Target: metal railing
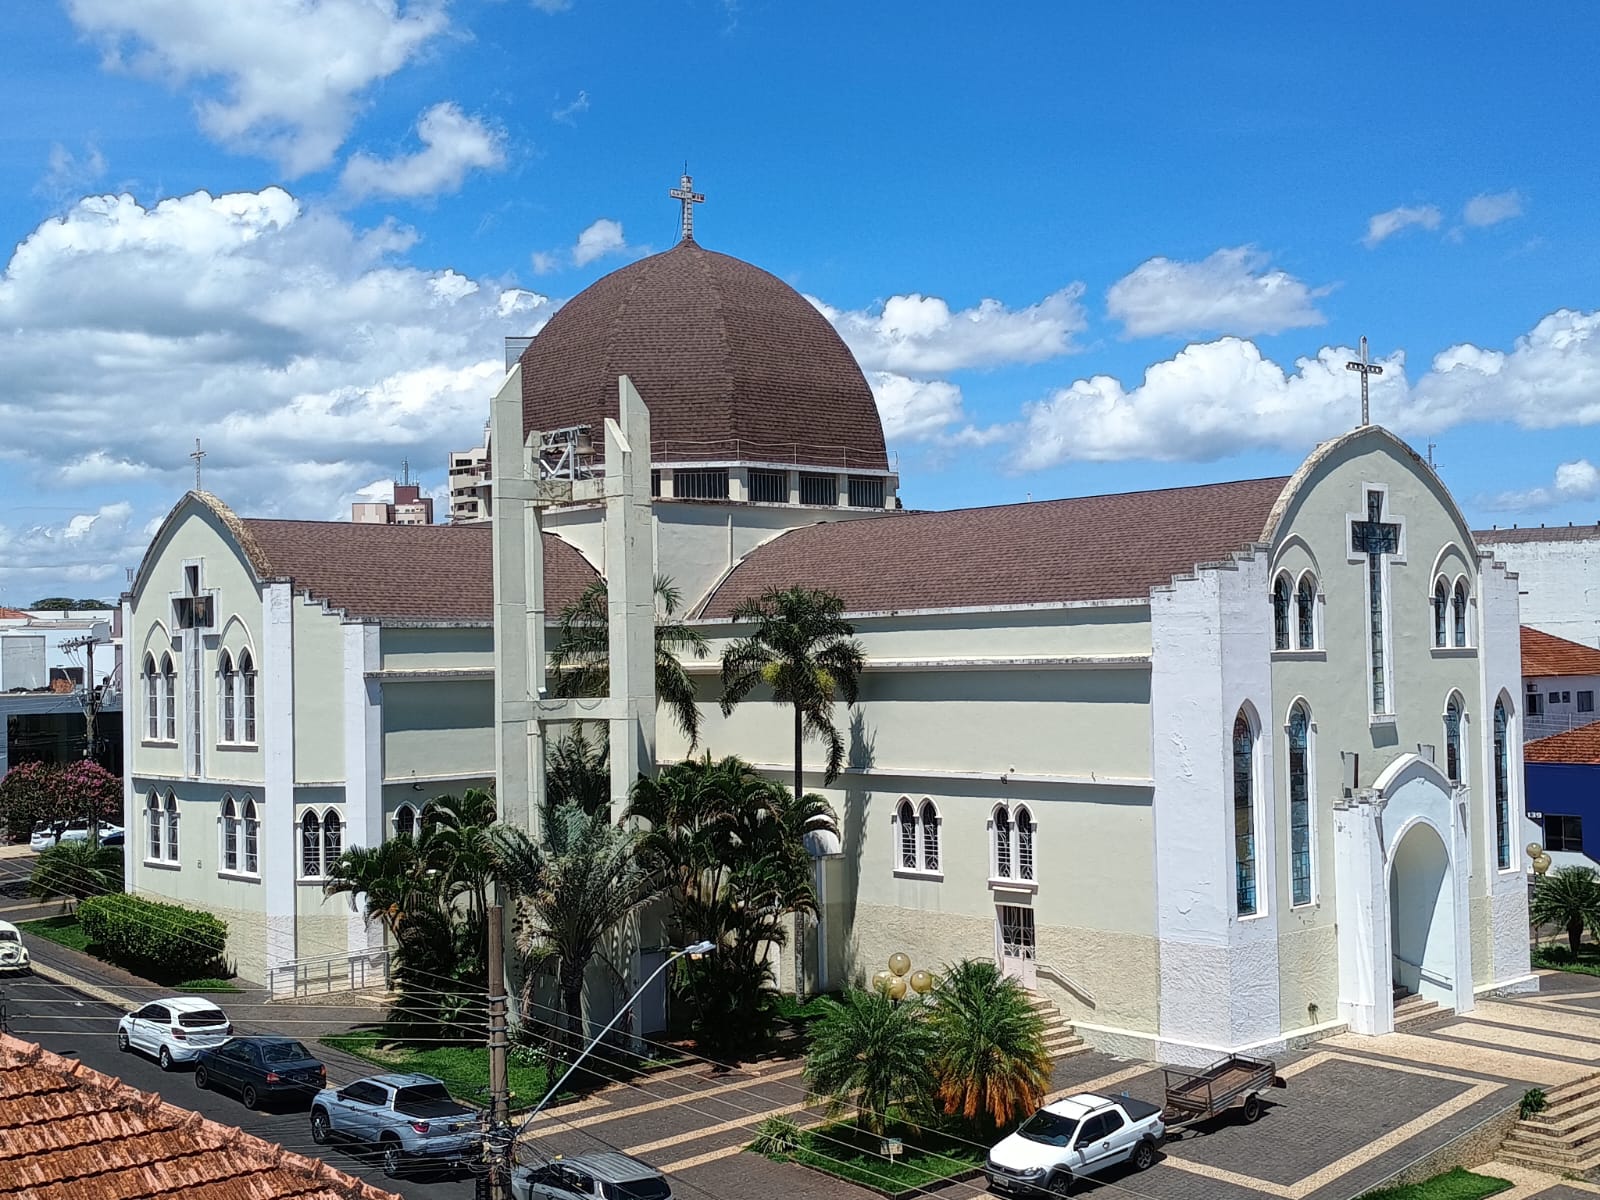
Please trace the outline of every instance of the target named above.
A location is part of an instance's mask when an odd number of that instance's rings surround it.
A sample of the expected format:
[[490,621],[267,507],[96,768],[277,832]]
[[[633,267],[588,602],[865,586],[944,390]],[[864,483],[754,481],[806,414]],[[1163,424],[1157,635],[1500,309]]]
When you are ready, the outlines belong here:
[[1600,715],[1592,712],[1578,713],[1574,711],[1556,714],[1545,714],[1525,716],[1522,723],[1524,742],[1535,740],[1589,725],[1600,719]]
[[1097,1007],[1098,1003],[1093,993],[1064,972],[1052,965],[1035,960],[1035,969],[1037,973],[1046,975],[1053,979],[1067,990],[1077,996],[1091,1007]]
[[341,991],[359,991],[381,986],[388,991],[392,982],[390,950],[381,948],[362,952],[307,957],[268,967],[267,985],[270,997],[276,999]]

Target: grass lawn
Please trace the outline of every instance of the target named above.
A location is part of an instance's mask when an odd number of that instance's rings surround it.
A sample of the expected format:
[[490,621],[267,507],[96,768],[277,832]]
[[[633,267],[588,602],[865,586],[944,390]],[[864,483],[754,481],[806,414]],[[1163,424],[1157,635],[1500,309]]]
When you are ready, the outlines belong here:
[[916,1190],[967,1173],[982,1166],[986,1152],[982,1147],[928,1130],[890,1130],[903,1138],[904,1152],[892,1160],[882,1155],[880,1138],[864,1133],[852,1124],[837,1123],[800,1131],[798,1147],[790,1153],[769,1155],[777,1161],[789,1161],[890,1195],[911,1194]]
[[1479,1200],[1513,1187],[1510,1181],[1474,1173],[1460,1167],[1420,1183],[1365,1193],[1359,1200]]
[[[456,1099],[481,1105],[487,1102],[489,1077],[487,1048],[481,1047],[455,1046],[415,1046],[396,1041],[379,1032],[358,1032],[322,1037],[322,1043],[354,1055],[390,1071],[424,1073],[440,1078]],[[527,1108],[537,1103],[549,1085],[546,1068],[520,1066],[513,1062],[509,1068],[509,1084],[512,1095],[511,1109]]]
[[[18,928],[24,931],[25,936],[36,936],[107,961],[112,961],[99,952],[99,947],[90,944],[74,913],[18,923]],[[228,980],[208,977],[188,980],[155,980],[177,992],[236,993],[243,990]]]
[[1600,945],[1587,942],[1581,946],[1575,961],[1568,946],[1551,944],[1534,948],[1531,954],[1532,965],[1537,968],[1551,969],[1600,976]]

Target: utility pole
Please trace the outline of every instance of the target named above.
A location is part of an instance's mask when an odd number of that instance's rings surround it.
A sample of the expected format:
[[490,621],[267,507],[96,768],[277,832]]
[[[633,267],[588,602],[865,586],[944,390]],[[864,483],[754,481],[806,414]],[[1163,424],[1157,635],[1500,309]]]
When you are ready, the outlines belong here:
[[93,760],[97,738],[97,723],[100,697],[95,677],[93,652],[97,638],[92,634],[61,643],[64,649],[85,649],[87,657],[86,664],[84,711],[86,722],[86,740],[82,758]]
[[511,1200],[509,1171],[514,1162],[514,1143],[501,1146],[509,1126],[509,1109],[507,1005],[503,947],[503,906],[493,903],[487,910],[488,1033],[489,1071],[489,1125],[485,1142],[488,1161],[487,1186],[488,1200]]

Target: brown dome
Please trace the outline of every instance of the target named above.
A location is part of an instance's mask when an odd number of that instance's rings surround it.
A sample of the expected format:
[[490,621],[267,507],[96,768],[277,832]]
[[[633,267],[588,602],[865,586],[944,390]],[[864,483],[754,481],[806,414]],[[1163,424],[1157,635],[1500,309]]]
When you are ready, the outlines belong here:
[[525,429],[551,429],[583,424],[600,427],[603,417],[617,415],[617,376],[628,374],[650,409],[653,463],[721,461],[794,464],[844,469],[887,470],[885,442],[873,396],[855,359],[830,324],[790,286],[759,268],[685,240],[669,251],[643,259],[601,278],[562,307],[530,344],[521,359]]

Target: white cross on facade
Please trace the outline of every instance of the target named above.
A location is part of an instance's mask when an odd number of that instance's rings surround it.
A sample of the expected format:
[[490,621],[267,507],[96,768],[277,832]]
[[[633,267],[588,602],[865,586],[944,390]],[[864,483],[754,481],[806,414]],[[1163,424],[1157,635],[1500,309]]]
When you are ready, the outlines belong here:
[[681,177],[679,187],[671,190],[669,196],[680,201],[682,205],[681,239],[687,241],[693,241],[693,205],[704,202],[705,198],[704,194],[693,191],[692,178],[686,171]]
[[1369,376],[1383,374],[1383,366],[1369,362],[1367,337],[1363,334],[1360,340],[1360,360],[1347,361],[1346,366],[1348,370],[1361,372],[1361,426],[1369,424]]

